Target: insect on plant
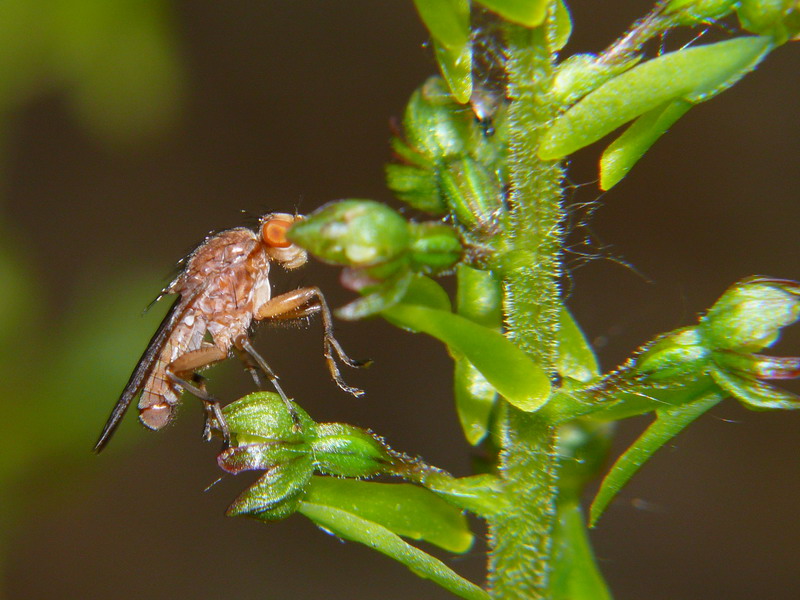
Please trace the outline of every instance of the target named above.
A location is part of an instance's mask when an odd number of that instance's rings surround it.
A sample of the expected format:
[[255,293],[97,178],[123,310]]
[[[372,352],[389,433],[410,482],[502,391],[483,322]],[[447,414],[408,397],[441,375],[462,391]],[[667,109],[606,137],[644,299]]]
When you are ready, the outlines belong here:
[[342,390],[359,397],[364,391],[347,385],[342,378],[335,357],[350,367],[364,367],[368,362],[349,358],[334,336],[331,312],[320,289],[316,287],[304,287],[273,297],[269,280],[270,265],[274,262],[289,270],[299,268],[307,262],[307,252],[285,238],[288,228],[303,217],[282,213],[272,213],[261,218],[257,232],[241,226],[210,236],[182,261],[184,270],[160,293],[178,295],[139,361],[106,423],[94,448],[97,453],[104,448],[118,426],[131,402],[140,395],[138,406],[140,421],[151,430],[159,430],[169,423],[184,390],[203,401],[206,412],[205,435],[210,437],[213,419],[227,440],[227,429],[218,400],[205,391],[204,380],[197,372],[236,353],[259,387],[264,387],[266,378],[271,382],[298,423],[294,409],[268,364],[252,345],[250,329],[254,321],[286,322],[320,314],[323,322],[324,353],[332,378]]

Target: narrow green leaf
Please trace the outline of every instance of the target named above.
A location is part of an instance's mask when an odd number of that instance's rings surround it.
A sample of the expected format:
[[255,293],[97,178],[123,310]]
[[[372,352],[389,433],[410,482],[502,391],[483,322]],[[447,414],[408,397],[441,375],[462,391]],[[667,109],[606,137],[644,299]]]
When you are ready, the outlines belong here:
[[438,559],[409,544],[385,527],[342,509],[306,502],[302,502],[298,510],[325,530],[343,539],[358,542],[382,553],[405,565],[413,572],[423,578],[429,579],[460,597],[469,600],[490,600],[489,594],[473,583],[461,577]]
[[630,170],[658,139],[667,132],[669,128],[694,105],[684,100],[676,100],[642,115],[619,137],[607,147],[602,156],[600,163],[600,186],[602,190],[609,190],[627,175]]
[[542,24],[546,15],[549,0],[478,0],[479,3],[508,20],[529,27],[535,27]]
[[551,43],[553,50],[557,52],[561,50],[567,43],[572,33],[572,20],[571,15],[566,5],[563,0],[556,0],[551,34],[552,38]]
[[485,517],[489,515],[500,514],[509,508],[508,502],[504,493],[503,482],[499,477],[489,474],[482,474],[458,478],[442,472],[428,472],[420,481],[424,486],[457,507],[468,510],[477,515]]
[[567,308],[562,306],[559,317],[558,346],[556,369],[560,375],[583,382],[587,382],[600,375],[600,371],[596,356],[580,328]]
[[380,313],[388,320],[396,325],[413,331],[426,333],[445,343],[453,355],[466,357],[508,401],[521,410],[532,413],[544,404],[549,396],[550,382],[543,370],[509,340],[496,331],[476,324],[465,318],[448,312],[417,306],[398,304]]
[[559,504],[558,514],[559,518],[554,533],[554,564],[549,586],[551,600],[611,600],[612,597],[596,563],[579,502],[570,500]]
[[419,14],[434,40],[447,49],[461,48],[469,41],[469,19],[470,9],[469,0],[413,0]]
[[559,117],[544,134],[538,153],[541,158],[547,160],[559,159],[598,140],[629,121],[672,100],[683,99],[689,102],[701,102],[727,88],[755,67],[772,47],[770,40],[764,37],[741,37],[722,42],[672,52],[650,60],[633,68],[610,80],[589,94]]
[[[497,400],[497,392],[476,367],[464,358],[457,358],[455,362],[454,379],[454,393],[459,420],[467,440],[473,445],[478,445],[487,436],[490,417]],[[458,314],[480,325],[500,331],[502,320],[502,292],[500,284],[491,273],[461,264],[457,268],[457,288],[456,301]]]
[[489,421],[497,399],[497,393],[495,389],[472,363],[464,358],[456,358],[455,362],[454,379],[454,394],[459,421],[467,441],[474,446],[480,444],[485,438],[488,433]]
[[721,401],[726,396],[718,391],[713,391],[687,404],[657,411],[655,420],[615,463],[604,478],[590,509],[590,526],[594,526],[610,502],[645,462],[661,447],[696,419]]
[[411,281],[409,286],[401,302],[405,304],[420,305],[449,312],[451,309],[451,304],[450,299],[446,291],[434,280],[428,277],[420,275],[416,275]]
[[464,45],[450,49],[443,46],[434,40],[433,44],[436,58],[443,76],[447,83],[450,90],[454,97],[459,103],[464,104],[468,102],[472,94],[473,87],[472,76],[472,49],[471,42],[467,41]]
[[465,553],[472,545],[474,537],[468,526],[466,519],[460,510],[425,488],[414,485],[401,483],[382,483],[314,476],[304,498],[304,502],[342,510],[384,527],[396,534],[416,540],[424,540],[450,552]]
[[457,267],[457,279],[458,285],[456,297],[457,310],[458,314],[480,325],[500,331],[502,321],[502,291],[500,282],[489,272],[476,269],[462,264]]

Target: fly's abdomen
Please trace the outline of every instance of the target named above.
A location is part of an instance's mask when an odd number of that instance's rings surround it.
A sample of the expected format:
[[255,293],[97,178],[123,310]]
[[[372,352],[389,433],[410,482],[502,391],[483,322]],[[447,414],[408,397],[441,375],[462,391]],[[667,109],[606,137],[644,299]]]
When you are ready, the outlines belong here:
[[182,394],[182,388],[170,378],[169,371],[170,364],[180,356],[200,348],[206,331],[206,322],[191,312],[177,326],[168,340],[153,367],[145,383],[138,405],[140,416],[140,421],[147,427],[153,430],[161,429],[169,423]]

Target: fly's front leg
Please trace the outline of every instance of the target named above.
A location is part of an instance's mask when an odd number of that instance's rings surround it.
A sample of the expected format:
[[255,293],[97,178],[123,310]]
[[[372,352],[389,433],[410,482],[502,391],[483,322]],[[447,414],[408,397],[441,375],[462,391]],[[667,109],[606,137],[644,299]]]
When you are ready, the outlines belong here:
[[262,356],[256,351],[248,337],[244,336],[240,336],[233,342],[245,367],[252,375],[256,383],[259,387],[263,387],[261,379],[261,374],[265,375],[270,381],[280,396],[287,408],[291,416],[296,431],[300,429],[300,422],[299,417],[295,408],[282,389],[278,381],[278,377],[271,368]]
[[364,367],[370,365],[372,361],[361,361],[350,358],[344,351],[334,335],[332,318],[330,310],[320,289],[316,287],[302,288],[277,296],[266,302],[258,309],[255,316],[256,320],[293,320],[313,315],[319,313],[322,318],[324,333],[324,354],[331,376],[341,389],[357,397],[363,395],[363,391],[357,388],[348,386],[342,378],[334,354],[345,364],[351,367]]
[[[195,372],[199,370],[221,361],[227,357],[226,353],[211,344],[204,344],[200,349],[189,352],[178,357],[167,366],[166,372],[171,381],[203,402],[205,410],[204,437],[210,440],[213,427],[212,423],[216,422],[217,427],[222,434],[225,445],[230,445],[230,431],[221,410],[221,402],[206,391],[205,387],[204,378]],[[191,383],[187,380],[187,376],[191,376]]]

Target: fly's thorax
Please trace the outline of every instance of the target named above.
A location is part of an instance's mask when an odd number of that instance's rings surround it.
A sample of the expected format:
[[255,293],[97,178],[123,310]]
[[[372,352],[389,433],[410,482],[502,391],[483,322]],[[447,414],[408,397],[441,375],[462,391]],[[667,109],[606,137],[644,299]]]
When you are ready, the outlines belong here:
[[285,213],[272,213],[262,217],[259,230],[262,242],[270,259],[280,264],[285,268],[289,270],[298,268],[304,265],[308,260],[306,251],[287,239],[286,233],[293,224],[304,217]]
[[183,273],[170,285],[171,291],[183,294],[199,287],[207,288],[214,285],[220,279],[228,277],[230,273],[242,267],[259,244],[258,238],[254,232],[246,228],[234,228],[209,237],[190,255],[186,262]]

